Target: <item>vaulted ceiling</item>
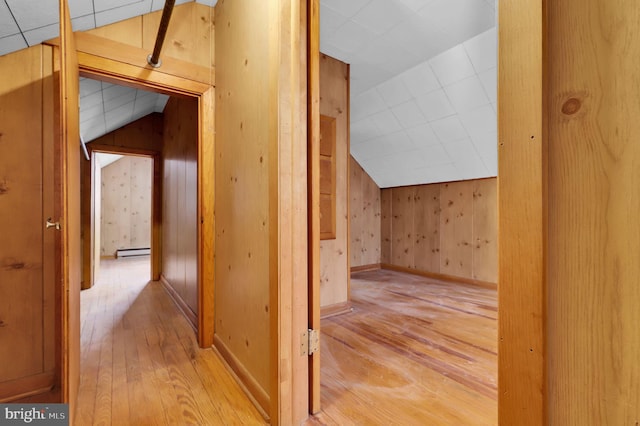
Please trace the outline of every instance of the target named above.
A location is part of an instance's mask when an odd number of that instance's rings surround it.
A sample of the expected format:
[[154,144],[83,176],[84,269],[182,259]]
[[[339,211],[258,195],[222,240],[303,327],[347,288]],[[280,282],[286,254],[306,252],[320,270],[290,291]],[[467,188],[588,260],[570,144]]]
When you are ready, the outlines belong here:
[[[351,153],[380,186],[386,187],[496,176],[496,0],[321,0],[321,51],[351,65]],[[84,139],[89,141],[149,113],[163,110],[167,97],[84,79],[81,83],[81,132]],[[58,0],[0,0],[0,56],[58,36]],[[74,31],[84,31],[161,9],[165,0],[69,0]],[[218,0],[196,0],[213,7]],[[177,5],[194,0],[176,0]]]

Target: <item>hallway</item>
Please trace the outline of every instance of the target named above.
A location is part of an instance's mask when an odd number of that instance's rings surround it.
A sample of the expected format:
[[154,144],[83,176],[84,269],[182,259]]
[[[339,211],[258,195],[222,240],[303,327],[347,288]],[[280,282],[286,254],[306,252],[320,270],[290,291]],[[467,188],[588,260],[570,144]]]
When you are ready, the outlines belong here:
[[212,350],[197,348],[194,332],[158,282],[148,282],[149,259],[145,257],[102,261],[99,281],[93,288],[81,292],[81,377],[76,425],[255,425],[264,424],[263,419]]

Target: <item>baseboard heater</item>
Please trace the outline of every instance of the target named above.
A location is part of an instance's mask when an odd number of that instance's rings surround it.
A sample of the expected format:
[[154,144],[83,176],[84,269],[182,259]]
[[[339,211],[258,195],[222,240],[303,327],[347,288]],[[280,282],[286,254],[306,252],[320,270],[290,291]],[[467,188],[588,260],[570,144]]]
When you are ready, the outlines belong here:
[[141,256],[150,255],[150,248],[127,248],[125,249],[118,249],[116,252],[116,258],[132,257],[137,256]]

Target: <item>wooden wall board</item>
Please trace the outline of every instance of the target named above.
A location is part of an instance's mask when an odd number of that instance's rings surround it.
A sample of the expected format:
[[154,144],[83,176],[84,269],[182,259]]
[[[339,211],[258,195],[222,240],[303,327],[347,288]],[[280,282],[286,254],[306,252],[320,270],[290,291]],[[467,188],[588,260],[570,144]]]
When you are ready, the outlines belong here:
[[414,227],[414,266],[416,270],[440,272],[440,249],[441,239],[440,214],[441,210],[440,199],[440,192],[441,186],[437,185],[422,185],[415,188]]
[[392,217],[392,189],[383,189],[380,196],[381,202],[381,252],[380,259],[381,263],[392,263],[391,259],[392,237],[391,229]]
[[472,240],[473,224],[473,182],[467,181],[448,183],[441,186],[440,244],[441,253],[440,264],[440,273],[468,278],[472,277],[473,255]]
[[414,229],[415,187],[400,187],[392,189],[392,194],[393,210],[391,222],[392,236],[392,263],[395,265],[410,268],[414,268],[414,254],[413,249],[415,240]]
[[354,158],[350,156],[350,247],[351,269],[371,265],[381,264],[381,193],[380,189]]
[[497,247],[497,239],[498,233],[497,228],[498,222],[497,211],[497,186],[495,181],[491,179],[474,180],[473,201],[473,257],[472,278],[483,281],[492,282],[498,282]]
[[362,265],[362,259],[365,248],[363,240],[364,224],[364,217],[363,210],[364,206],[363,179],[363,170],[353,157],[350,156],[350,178],[349,183],[350,205],[350,239],[351,243],[350,248],[351,265],[356,266]]
[[320,114],[329,117],[335,118],[336,134],[336,185],[335,196],[336,232],[335,239],[321,241],[320,255],[321,271],[321,306],[326,306],[348,302],[348,283],[350,274],[348,268],[348,220],[348,164],[349,160],[348,141],[348,71],[348,65],[321,53],[320,60]]

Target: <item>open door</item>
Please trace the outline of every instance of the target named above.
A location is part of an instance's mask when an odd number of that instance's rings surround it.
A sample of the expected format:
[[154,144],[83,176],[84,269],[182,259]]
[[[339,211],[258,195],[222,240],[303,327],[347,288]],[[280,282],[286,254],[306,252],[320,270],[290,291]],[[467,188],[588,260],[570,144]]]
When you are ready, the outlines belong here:
[[57,243],[58,276],[60,285],[60,340],[61,346],[60,365],[62,401],[69,404],[70,424],[73,424],[74,415],[79,383],[80,355],[80,293],[81,271],[80,212],[80,150],[79,127],[79,82],[78,63],[67,0],[60,0],[60,42],[59,49],[54,49],[54,71],[58,76],[58,92],[56,110],[58,114],[58,128],[56,146],[57,157],[55,163],[55,209],[60,221],[61,229]]
[[[309,328],[320,333],[320,90],[319,86],[320,76],[319,72],[320,68],[319,63],[320,58],[319,43],[320,30],[319,25],[319,0],[309,0],[308,7],[308,63],[308,189],[308,260]],[[320,409],[320,350],[310,355],[309,364],[309,409],[312,414],[318,413]]]

